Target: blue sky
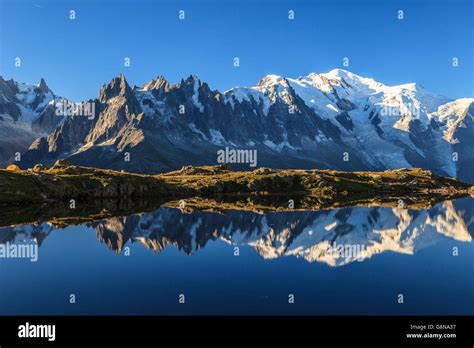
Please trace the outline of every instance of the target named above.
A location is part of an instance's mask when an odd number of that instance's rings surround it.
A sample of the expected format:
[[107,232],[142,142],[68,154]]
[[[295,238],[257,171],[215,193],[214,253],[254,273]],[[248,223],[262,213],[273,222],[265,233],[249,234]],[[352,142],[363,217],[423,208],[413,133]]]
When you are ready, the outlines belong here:
[[[293,77],[315,72],[326,72],[338,67],[342,69],[343,58],[348,56],[350,65],[346,69],[363,76],[368,76],[387,84],[416,82],[428,89],[454,98],[474,96],[473,55],[474,19],[473,0],[359,0],[355,1],[341,0],[252,0],[166,0],[124,0],[108,1],[76,0],[0,0],[0,75],[23,82],[37,83],[42,76],[56,94],[69,97],[77,101],[97,96],[100,86],[119,74],[124,72],[130,85],[141,85],[161,73],[171,82],[177,82],[182,78],[194,73],[214,89],[224,90],[232,87],[253,85],[263,76],[270,73]],[[186,19],[182,21],[177,18],[179,9],[185,10]],[[233,67],[233,57],[240,57],[240,68]],[[14,67],[15,57],[21,57],[22,67]],[[131,57],[131,67],[124,67],[124,57]],[[76,20],[69,20],[70,9],[76,10]],[[288,20],[289,9],[295,10],[295,20]],[[459,67],[453,68],[452,57],[459,57]],[[397,20],[397,13],[400,9],[404,11],[404,20]]]

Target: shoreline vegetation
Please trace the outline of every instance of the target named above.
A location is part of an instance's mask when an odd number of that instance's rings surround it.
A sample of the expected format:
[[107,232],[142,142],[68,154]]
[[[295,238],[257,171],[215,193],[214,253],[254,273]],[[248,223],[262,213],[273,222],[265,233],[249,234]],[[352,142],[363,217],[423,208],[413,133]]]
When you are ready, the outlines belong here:
[[[474,186],[454,179],[437,176],[429,171],[415,168],[411,169],[388,170],[381,172],[341,172],[330,170],[281,170],[262,168],[251,171],[233,171],[225,165],[200,167],[186,166],[180,170],[158,175],[145,175],[71,165],[64,161],[58,161],[51,169],[39,164],[25,171],[12,166],[5,170],[0,170],[0,226],[5,226],[46,221],[59,225],[75,224],[155,210],[161,206],[179,208],[184,213],[203,211],[222,212],[228,210],[245,210],[261,213],[272,211],[318,210],[354,206],[381,206],[420,209],[428,208],[441,201],[459,198],[469,195],[474,196]],[[69,204],[74,200],[74,208]]]

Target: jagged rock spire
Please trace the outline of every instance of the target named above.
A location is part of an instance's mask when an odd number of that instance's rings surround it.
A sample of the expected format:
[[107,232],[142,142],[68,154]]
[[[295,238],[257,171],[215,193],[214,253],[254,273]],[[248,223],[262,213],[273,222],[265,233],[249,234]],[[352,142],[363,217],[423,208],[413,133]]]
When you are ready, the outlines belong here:
[[42,77],[38,86],[39,91],[43,93],[47,93],[49,90],[49,88],[46,83],[44,79]]
[[99,96],[99,101],[104,102],[109,99],[118,96],[129,96],[134,93],[131,88],[128,84],[124,75],[120,74],[119,76],[114,78],[110,81],[108,85],[103,85],[100,91]]
[[144,84],[143,89],[146,90],[155,90],[162,89],[162,87],[165,91],[169,91],[170,85],[163,75],[159,75],[154,79]]

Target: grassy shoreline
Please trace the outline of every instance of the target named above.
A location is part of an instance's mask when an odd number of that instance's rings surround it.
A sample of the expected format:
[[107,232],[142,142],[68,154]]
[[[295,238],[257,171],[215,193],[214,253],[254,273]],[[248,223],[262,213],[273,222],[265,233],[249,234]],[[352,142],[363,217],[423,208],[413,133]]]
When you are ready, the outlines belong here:
[[[426,170],[416,169],[389,170],[382,172],[340,172],[328,170],[277,170],[262,168],[248,172],[232,171],[224,166],[206,167],[185,167],[181,170],[159,175],[144,175],[92,168],[65,165],[60,163],[51,168],[38,167],[34,169],[12,171],[0,170],[0,227],[40,221],[49,221],[59,226],[94,221],[116,216],[122,216],[154,210],[162,206],[178,208],[184,213],[199,211],[219,212],[229,210],[244,210],[262,213],[273,211],[320,210],[354,206],[380,206],[419,209],[428,208],[439,202],[474,194],[473,186],[454,179],[437,176]],[[76,207],[71,208],[69,204],[73,199]]]
[[466,195],[474,193],[473,186],[455,179],[438,176],[426,170],[414,169],[389,170],[382,172],[340,172],[329,170],[275,170],[263,168],[248,172],[228,170],[225,166],[205,167],[184,167],[182,170],[158,175],[141,175],[108,170],[59,164],[51,168],[46,168],[12,171],[0,170],[0,203],[35,203],[74,199],[94,199],[151,197],[158,198],[206,196],[227,194],[246,195],[305,195],[332,199],[339,197],[358,195],[391,196],[413,194]]

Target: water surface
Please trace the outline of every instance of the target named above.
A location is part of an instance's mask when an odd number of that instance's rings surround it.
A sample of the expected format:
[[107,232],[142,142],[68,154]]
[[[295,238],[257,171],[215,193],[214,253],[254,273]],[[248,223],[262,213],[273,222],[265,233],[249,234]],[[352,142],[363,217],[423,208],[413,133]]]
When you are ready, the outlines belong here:
[[[209,314],[239,314],[243,315],[276,314],[332,315],[345,314],[414,314],[427,315],[474,314],[474,250],[472,240],[474,229],[474,201],[471,197],[438,203],[430,209],[419,210],[384,207],[350,207],[317,211],[271,212],[263,214],[241,211],[186,213],[177,208],[161,207],[155,211],[59,228],[47,222],[0,228],[0,244],[39,243],[38,262],[23,258],[0,258],[0,315],[98,314],[151,315]],[[338,248],[351,247],[358,252],[338,252]],[[404,303],[398,303],[398,294],[403,294]],[[74,294],[76,303],[70,304],[70,294]],[[179,302],[180,294],[185,295],[185,304]],[[289,303],[290,294],[294,296],[294,303]]]

